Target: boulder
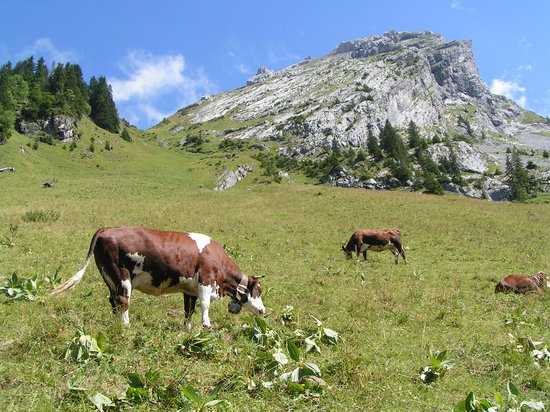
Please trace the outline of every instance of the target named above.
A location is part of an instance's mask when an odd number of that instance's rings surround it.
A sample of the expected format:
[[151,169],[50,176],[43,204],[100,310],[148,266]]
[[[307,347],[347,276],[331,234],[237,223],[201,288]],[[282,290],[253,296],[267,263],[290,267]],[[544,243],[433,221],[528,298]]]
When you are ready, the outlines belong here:
[[235,185],[247,175],[247,173],[252,171],[252,166],[245,164],[238,166],[237,170],[234,171],[228,170],[224,172],[217,178],[216,182],[216,186],[214,190],[218,191],[222,191],[227,189]]

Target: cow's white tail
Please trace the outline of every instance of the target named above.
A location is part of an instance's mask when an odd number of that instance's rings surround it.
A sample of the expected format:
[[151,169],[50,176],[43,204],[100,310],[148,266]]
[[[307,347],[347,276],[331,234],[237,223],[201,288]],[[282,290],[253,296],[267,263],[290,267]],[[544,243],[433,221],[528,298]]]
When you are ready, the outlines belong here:
[[91,260],[96,243],[99,231],[94,234],[92,239],[87,257],[83,266],[77,273],[65,282],[54,289],[49,295],[52,296],[56,296],[66,292],[74,288],[81,280]]

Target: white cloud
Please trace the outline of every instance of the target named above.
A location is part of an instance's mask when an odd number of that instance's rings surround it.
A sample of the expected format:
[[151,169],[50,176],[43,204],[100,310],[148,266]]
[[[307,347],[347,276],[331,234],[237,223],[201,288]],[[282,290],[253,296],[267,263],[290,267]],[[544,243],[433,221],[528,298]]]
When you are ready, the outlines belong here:
[[533,66],[529,64],[525,64],[527,65],[520,65],[518,68],[518,72],[525,71],[529,71],[533,70]]
[[129,77],[123,80],[115,78],[109,79],[113,90],[113,96],[116,101],[125,101],[135,98],[145,99],[153,97],[166,91],[184,84],[185,80],[183,73],[185,66],[184,58],[180,55],[168,56],[155,56],[150,53],[138,51],[131,51],[126,58],[124,63],[120,68]]
[[34,44],[22,50],[19,54],[22,58],[26,58],[32,56],[36,58],[43,57],[47,60],[59,63],[73,62],[77,60],[77,56],[75,52],[71,51],[63,51],[58,49],[54,44],[50,38],[44,37],[36,40]]
[[531,49],[533,46],[526,36],[521,36],[518,42],[521,47],[525,49]]
[[[195,70],[191,77],[185,74],[186,68],[184,56],[180,54],[159,56],[146,51],[134,51],[129,52],[120,67],[121,71],[125,74],[125,78],[110,78],[109,82],[113,91],[113,97],[123,117],[140,127],[149,127],[183,107],[199,99],[202,95],[213,92],[217,89],[202,70]],[[171,107],[164,110],[158,107],[162,107]]]
[[451,0],[451,4],[450,5],[452,9],[470,12],[471,13],[477,13],[477,10],[473,8],[465,7],[461,1],[459,0]]
[[251,70],[247,66],[242,63],[238,64],[235,67],[238,72],[244,74],[251,74]]
[[525,93],[526,89],[522,87],[517,83],[504,80],[500,79],[493,79],[490,90],[494,94],[501,95],[513,100],[521,106],[526,107],[527,99],[524,93]]

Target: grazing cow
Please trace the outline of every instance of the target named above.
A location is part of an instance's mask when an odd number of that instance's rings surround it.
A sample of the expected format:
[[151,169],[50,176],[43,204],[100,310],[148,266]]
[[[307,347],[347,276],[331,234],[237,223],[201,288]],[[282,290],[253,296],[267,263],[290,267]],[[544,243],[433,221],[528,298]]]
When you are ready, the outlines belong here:
[[400,231],[396,229],[392,229],[390,230],[359,230],[354,233],[346,245],[342,245],[342,249],[348,258],[352,258],[352,252],[355,252],[357,259],[362,252],[365,261],[367,258],[367,250],[379,252],[386,250],[390,250],[393,254],[395,258],[395,264],[398,264],[399,253],[401,255],[405,264],[407,263],[404,250],[403,251]]
[[538,271],[538,274],[533,276],[517,275],[509,275],[502,279],[495,287],[495,293],[503,292],[504,293],[508,293],[513,292],[517,294],[532,292],[543,292],[545,284],[547,280],[547,274]]
[[81,280],[93,254],[98,268],[110,291],[110,301],[114,312],[121,310],[123,323],[129,325],[129,306],[132,289],[156,296],[171,293],[184,292],[185,326],[189,329],[192,314],[198,297],[202,314],[202,326],[211,327],[208,312],[211,301],[218,300],[227,295],[231,297],[230,312],[237,313],[242,306],[261,316],[265,311],[261,296],[261,289],[258,279],[264,276],[245,276],[223,249],[221,245],[206,235],[195,233],[185,233],[156,230],[140,227],[100,228],[93,236],[84,266],[71,278],[51,292],[51,295],[57,295],[71,289]]

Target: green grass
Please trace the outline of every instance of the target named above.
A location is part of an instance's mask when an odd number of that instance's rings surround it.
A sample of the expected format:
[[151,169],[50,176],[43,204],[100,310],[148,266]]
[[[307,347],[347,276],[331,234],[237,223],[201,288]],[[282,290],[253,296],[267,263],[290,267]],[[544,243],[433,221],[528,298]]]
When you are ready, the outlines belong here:
[[[31,302],[0,297],[0,406],[7,410],[93,410],[89,396],[99,392],[112,399],[123,395],[129,386],[130,373],[158,372],[155,389],[146,388],[145,401],[133,405],[144,410],[176,410],[186,402],[180,388],[189,385],[205,396],[221,381],[217,398],[229,401],[234,410],[268,411],[297,410],[448,411],[470,391],[489,399],[495,391],[506,393],[506,382],[512,381],[526,398],[547,401],[550,390],[549,366],[536,367],[528,355],[515,351],[509,342],[508,332],[519,333],[504,320],[520,308],[528,324],[519,334],[550,345],[549,293],[529,296],[493,295],[495,282],[511,273],[533,274],[550,269],[550,210],[547,204],[495,203],[456,196],[433,196],[397,191],[370,191],[301,184],[257,184],[258,170],[229,191],[215,192],[202,187],[211,185],[224,157],[197,155],[160,149],[154,139],[138,137],[130,144],[87,125],[76,151],[41,144],[36,151],[26,146],[28,138],[16,135],[0,148],[0,164],[17,168],[15,173],[0,173],[0,240],[8,236],[11,242],[0,242],[0,276],[51,278],[57,271],[64,281],[82,266],[94,230],[106,226],[139,225],[168,230],[204,232],[223,244],[245,274],[262,275],[268,327],[282,337],[290,338],[296,329],[314,330],[313,315],[344,339],[333,346],[321,344],[321,353],[308,353],[305,359],[318,365],[329,388],[319,397],[293,395],[279,385],[266,389],[261,382],[275,380],[257,366],[259,350],[243,330],[246,314],[232,315],[227,312],[227,298],[211,306],[213,329],[208,353],[203,356],[181,352],[189,337],[183,325],[183,298],[178,295],[154,297],[134,292],[130,312],[131,328],[126,330],[110,312],[107,287],[92,264],[80,285],[70,293],[53,299],[45,295],[52,288],[45,282],[39,300]],[[369,253],[369,262],[346,260],[340,249],[356,228],[400,228],[410,265],[394,265],[391,253]],[[112,355],[84,364],[62,357],[80,325],[93,337],[103,334]],[[455,364],[444,377],[429,386],[419,381],[420,369],[428,365],[427,349],[444,350]],[[81,157],[93,136],[96,142],[109,139],[115,149],[106,152],[98,142],[93,158]],[[285,306],[293,305],[296,322],[285,326],[281,322]],[[56,218],[25,219],[39,211]],[[53,188],[42,188],[41,182],[58,179]],[[198,312],[191,335],[200,332]],[[68,385],[83,389],[70,391]]]

